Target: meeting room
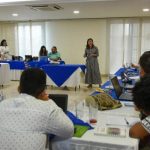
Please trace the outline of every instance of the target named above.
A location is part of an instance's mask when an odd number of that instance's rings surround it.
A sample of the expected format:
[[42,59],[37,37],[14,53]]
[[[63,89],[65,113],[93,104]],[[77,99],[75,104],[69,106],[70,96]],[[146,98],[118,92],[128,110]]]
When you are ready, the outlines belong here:
[[150,150],[150,0],[0,0],[0,150]]

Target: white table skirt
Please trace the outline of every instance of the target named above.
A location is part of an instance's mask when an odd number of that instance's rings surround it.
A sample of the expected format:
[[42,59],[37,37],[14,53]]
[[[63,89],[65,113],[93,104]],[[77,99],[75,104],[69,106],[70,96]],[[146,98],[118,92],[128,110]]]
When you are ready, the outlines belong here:
[[8,63],[0,63],[0,85],[9,85],[10,79],[10,67]]
[[20,75],[21,77],[22,70],[16,70],[12,69],[11,71],[10,69],[11,75],[10,79],[11,77],[11,80],[20,80]]
[[[126,128],[126,137],[119,137],[103,136],[99,135],[101,136],[94,135],[94,130],[90,130],[85,133],[81,138],[77,138],[73,137],[73,138],[69,140],[56,142],[52,143],[53,150],[95,150],[138,150],[139,140],[135,139],[129,137],[129,127],[126,125],[123,127]],[[124,117],[129,117],[134,120],[137,119],[138,121],[138,113],[134,111],[134,108],[132,107],[125,107],[125,106],[123,107],[118,109],[106,111],[99,111],[98,114],[98,121],[97,125],[100,126],[104,126],[104,124],[106,124],[108,118],[114,117],[114,119],[117,119],[112,121],[117,124],[119,120],[116,120],[122,118],[124,121]],[[115,128],[117,126],[116,124]]]
[[[83,83],[84,78],[81,68],[80,67],[75,71],[74,72],[61,86],[76,87],[78,87],[79,86],[82,81]],[[47,85],[50,85],[57,86],[48,75],[47,77]]]
[[[84,83],[84,76],[82,71],[81,68],[78,68],[68,79],[64,82],[62,86],[75,87],[77,87],[81,84],[79,83]],[[10,79],[13,80],[20,80],[20,75],[21,77],[22,70],[11,70],[10,73],[11,71],[11,75]],[[50,85],[57,86],[51,79],[47,74],[47,85]]]

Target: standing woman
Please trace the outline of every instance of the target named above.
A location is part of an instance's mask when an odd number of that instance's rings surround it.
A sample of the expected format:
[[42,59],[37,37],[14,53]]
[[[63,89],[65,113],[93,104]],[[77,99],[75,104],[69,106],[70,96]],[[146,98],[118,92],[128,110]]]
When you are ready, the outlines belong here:
[[39,56],[47,56],[48,55],[48,51],[47,51],[45,46],[43,46],[45,45],[41,46],[41,48],[39,52]]
[[92,84],[99,84],[100,87],[102,82],[101,80],[101,76],[100,73],[99,66],[97,58],[99,55],[98,48],[94,45],[92,37],[91,39],[90,37],[87,41],[87,43],[85,51],[84,57],[86,57],[86,67],[87,69],[85,77],[85,83],[90,85],[88,85],[88,88],[92,88]]

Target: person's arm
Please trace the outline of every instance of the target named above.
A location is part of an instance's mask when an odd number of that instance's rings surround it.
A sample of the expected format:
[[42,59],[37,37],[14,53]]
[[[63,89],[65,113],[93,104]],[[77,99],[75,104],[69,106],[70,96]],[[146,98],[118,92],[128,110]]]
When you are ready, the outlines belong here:
[[85,57],[83,58],[87,57],[87,52],[85,48],[85,52],[83,57]]
[[144,128],[140,122],[138,123],[137,123],[131,127],[129,133],[130,137],[134,138],[138,138],[138,139],[142,140],[148,136],[150,135],[150,133]]
[[139,69],[139,65],[137,64],[133,64],[132,62],[131,66],[134,68]]
[[96,52],[90,55],[93,57],[98,57],[99,56],[99,52],[97,47],[96,48],[95,46]]
[[47,129],[50,134],[54,134],[55,135],[57,139],[62,140],[70,138],[73,136],[74,130],[73,124],[72,122],[60,108],[54,104],[55,109],[53,111],[50,115],[49,118],[47,125]]
[[61,56],[59,52],[58,51],[58,56],[57,61],[61,60]]

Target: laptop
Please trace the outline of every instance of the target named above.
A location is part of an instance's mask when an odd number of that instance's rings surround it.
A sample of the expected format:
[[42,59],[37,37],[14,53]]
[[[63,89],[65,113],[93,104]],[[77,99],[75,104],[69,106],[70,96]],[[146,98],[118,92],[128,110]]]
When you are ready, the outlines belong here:
[[32,55],[25,55],[25,61],[27,61],[28,62],[33,60]]
[[67,113],[68,99],[68,95],[64,94],[49,94],[49,98],[53,100],[56,104],[58,107],[59,105],[60,109],[61,107],[64,112],[65,113]]
[[113,79],[112,77],[111,82],[114,88],[114,90],[118,99],[123,100],[125,100],[132,101],[133,97],[132,98],[132,93],[124,92],[124,88],[120,86],[117,76],[113,77]]
[[126,73],[122,72],[121,75],[121,80],[124,88],[127,89],[131,90],[134,86],[132,80],[133,79],[130,79]]
[[47,62],[48,60],[48,56],[40,56],[39,59],[39,61]]

